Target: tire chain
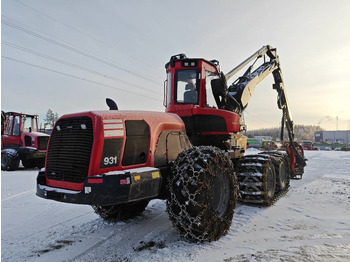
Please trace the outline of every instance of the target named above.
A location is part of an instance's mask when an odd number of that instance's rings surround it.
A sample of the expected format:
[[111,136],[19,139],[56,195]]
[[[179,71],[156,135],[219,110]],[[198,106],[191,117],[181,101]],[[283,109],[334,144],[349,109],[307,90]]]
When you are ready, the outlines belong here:
[[[239,191],[240,197],[239,201],[246,204],[263,205],[269,206],[273,204],[282,196],[287,193],[289,186],[290,177],[290,173],[291,173],[287,154],[275,151],[271,152],[262,152],[256,155],[250,155],[246,156],[238,161],[237,167],[237,171],[239,184]],[[282,162],[286,165],[288,176],[287,183],[285,187],[275,192],[274,196],[271,198],[266,197],[267,193],[266,189],[267,177],[268,176],[267,167],[272,163],[276,170]],[[276,177],[280,174],[276,173]]]
[[[213,232],[207,233],[212,225],[209,223],[203,224],[202,216],[216,218],[215,213],[207,214],[209,204],[212,199],[207,197],[203,202],[202,190],[212,189],[212,183],[208,183],[208,179],[204,182],[202,178],[208,178],[208,159],[214,160],[214,166],[218,169],[222,169],[223,162],[219,158],[211,157],[212,152],[207,148],[215,149],[213,154],[220,154],[222,151],[213,147],[206,146],[193,147],[187,151],[180,153],[176,161],[172,163],[172,174],[169,178],[169,186],[170,196],[167,202],[167,211],[172,222],[180,233],[181,237],[193,242],[200,242],[216,240],[222,236],[215,236]],[[233,198],[234,203],[231,213],[231,219],[220,218],[219,223],[224,223],[227,229],[221,235],[226,235],[231,224],[235,205],[238,199],[237,192],[238,185],[235,173],[232,183],[234,186],[233,194],[236,194]],[[171,186],[175,184],[180,189],[184,199],[179,199]],[[229,167],[234,171],[231,161]],[[197,212],[199,214],[192,215]]]

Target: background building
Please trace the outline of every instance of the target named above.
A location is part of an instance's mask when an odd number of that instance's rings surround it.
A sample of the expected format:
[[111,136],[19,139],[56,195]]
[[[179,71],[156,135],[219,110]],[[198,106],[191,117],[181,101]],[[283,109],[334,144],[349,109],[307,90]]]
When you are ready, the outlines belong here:
[[342,144],[348,146],[346,147],[350,147],[350,130],[345,130],[347,131],[316,131],[315,134],[315,143],[321,143],[338,144]]

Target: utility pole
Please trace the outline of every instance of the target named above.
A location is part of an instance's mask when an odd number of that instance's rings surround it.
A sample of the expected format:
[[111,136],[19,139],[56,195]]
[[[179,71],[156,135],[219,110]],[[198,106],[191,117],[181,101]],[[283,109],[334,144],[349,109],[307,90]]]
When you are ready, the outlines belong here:
[[338,116],[336,116],[336,129],[338,132]]

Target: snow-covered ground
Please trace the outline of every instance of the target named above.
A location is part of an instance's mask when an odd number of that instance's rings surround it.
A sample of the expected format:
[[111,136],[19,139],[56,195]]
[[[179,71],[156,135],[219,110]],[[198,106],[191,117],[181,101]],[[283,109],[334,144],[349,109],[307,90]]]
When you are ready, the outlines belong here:
[[289,192],[272,206],[263,208],[241,205],[237,206],[231,229],[227,235],[216,242],[200,244],[187,243],[181,240],[169,221],[164,201],[152,200],[143,215],[124,223],[107,223],[97,216],[89,206],[66,204],[39,198],[35,194],[37,170],[21,170],[13,172],[1,172],[1,256],[3,261],[125,261],[222,261],[226,262],[235,261],[350,261],[350,152],[307,151],[308,164],[302,180],[292,180]]

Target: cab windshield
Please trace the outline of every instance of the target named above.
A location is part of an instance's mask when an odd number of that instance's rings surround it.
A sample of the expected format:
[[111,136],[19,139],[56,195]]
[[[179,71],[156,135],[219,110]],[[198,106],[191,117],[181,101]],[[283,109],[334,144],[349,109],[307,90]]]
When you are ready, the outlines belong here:
[[191,69],[189,70],[180,70],[176,72],[175,79],[175,99],[176,103],[185,104],[194,104],[198,105],[199,91],[199,87],[200,71]]
[[28,132],[37,132],[36,119],[34,117],[30,116],[23,116],[22,122],[22,126],[21,131]]

